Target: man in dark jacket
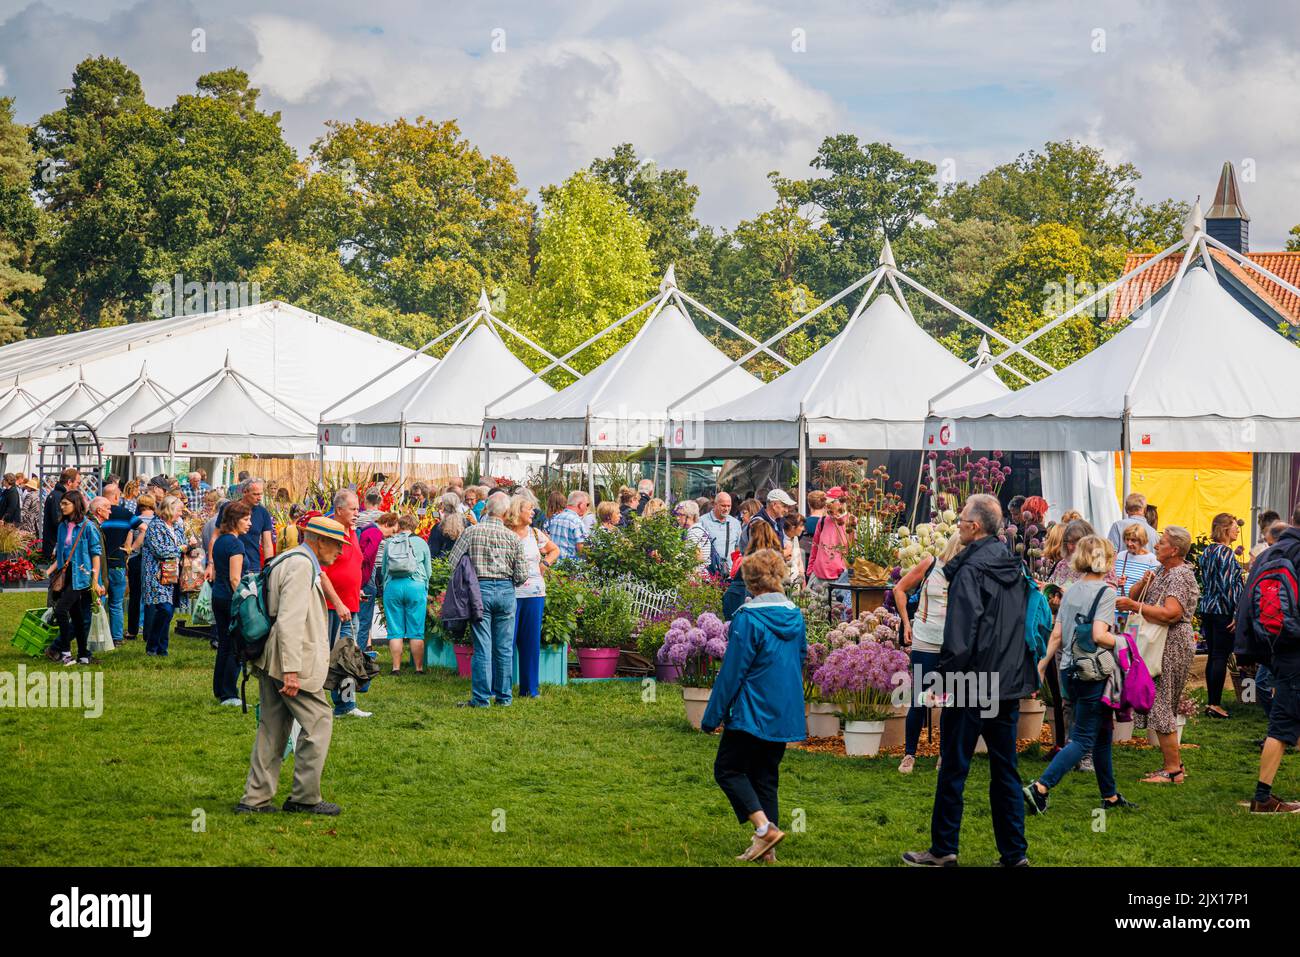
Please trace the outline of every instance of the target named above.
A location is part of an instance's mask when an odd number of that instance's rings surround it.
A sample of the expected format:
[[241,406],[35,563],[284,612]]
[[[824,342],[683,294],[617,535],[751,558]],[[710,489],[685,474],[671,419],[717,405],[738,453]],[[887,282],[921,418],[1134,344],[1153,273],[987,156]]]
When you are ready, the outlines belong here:
[[996,538],[1003,517],[998,499],[988,495],[972,495],[962,510],[958,531],[966,547],[942,568],[949,582],[943,644],[937,668],[944,681],[944,692],[953,696],[941,716],[940,766],[931,823],[932,840],[930,850],[903,854],[904,862],[916,866],[956,866],[963,805],[963,790],[977,741],[982,735],[990,758],[990,806],[1001,865],[1027,865],[1023,797],[1017,766],[1016,738],[1019,700],[1038,690],[1036,668],[1023,635],[1029,587],[1019,561]]
[[[1261,753],[1258,779],[1250,807],[1252,813],[1300,813],[1300,802],[1283,800],[1272,794],[1271,787],[1285,751],[1300,741],[1300,646],[1280,636],[1275,646],[1270,646],[1266,633],[1257,618],[1251,595],[1262,573],[1271,577],[1280,571],[1276,561],[1285,557],[1294,568],[1300,568],[1300,528],[1292,526],[1281,533],[1274,544],[1256,558],[1238,606],[1234,630],[1236,634],[1234,650],[1240,661],[1254,661],[1261,672],[1266,668],[1272,684],[1272,699],[1268,708],[1268,729]],[[1261,692],[1257,672],[1256,694]]]
[[64,494],[79,487],[81,475],[77,469],[70,467],[62,472],[59,480],[44,501],[42,540],[42,563],[47,564],[53,560],[58,526],[62,518],[60,505]]
[[0,521],[16,526],[20,524],[22,515],[21,496],[15,475],[11,473],[6,473],[3,478],[3,491],[0,495]]

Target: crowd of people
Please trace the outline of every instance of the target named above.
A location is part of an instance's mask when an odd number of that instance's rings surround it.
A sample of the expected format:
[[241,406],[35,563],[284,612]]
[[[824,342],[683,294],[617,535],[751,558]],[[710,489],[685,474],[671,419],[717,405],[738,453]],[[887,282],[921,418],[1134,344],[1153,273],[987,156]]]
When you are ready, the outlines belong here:
[[[593,537],[671,510],[647,480],[593,506],[587,492],[552,493],[543,505],[527,487],[489,489],[453,479],[438,488],[416,483],[395,505],[379,486],[337,492],[324,515],[294,504],[280,542],[265,497],[289,494],[245,473],[231,488],[213,489],[197,471],[184,484],[166,475],[130,482],[108,475],[93,498],[83,493],[81,473],[69,468],[41,503],[32,479],[6,474],[0,513],[30,525],[41,515],[41,538],[59,634],[48,655],[65,664],[92,664],[87,641],[94,597],[104,601],[114,644],[143,637],[147,655],[166,657],[183,575],[195,563],[210,584],[214,640],[213,697],[223,705],[238,705],[241,662],[230,631],[233,598],[245,574],[284,567],[265,576],[273,637],[251,671],[261,680],[261,720],[241,812],[269,811],[286,736],[296,720],[298,760],[288,809],[338,814],[319,792],[334,717],[370,717],[352,694],[326,682],[332,648],[346,634],[373,660],[369,636],[381,621],[395,676],[409,647],[414,672],[424,672],[426,603],[435,558],[474,577],[477,607],[463,611],[474,649],[468,708],[507,706],[517,694],[536,698],[548,567],[581,555]],[[1102,534],[1072,510],[1049,524],[1041,497],[1013,498],[1005,514],[996,497],[969,496],[945,550],[916,564],[892,587],[901,638],[918,689],[932,677],[983,675],[984,698],[948,701],[940,720],[940,753],[929,848],[904,854],[907,864],[943,867],[957,862],[965,780],[979,738],[991,758],[990,809],[1001,864],[1026,865],[1025,814],[1042,814],[1071,769],[1094,773],[1104,809],[1137,809],[1119,790],[1111,757],[1116,712],[1092,670],[1136,619],[1164,630],[1157,658],[1146,663],[1155,680],[1154,704],[1136,720],[1155,733],[1162,766],[1139,779],[1146,784],[1182,784],[1188,773],[1179,748],[1178,721],[1197,644],[1194,615],[1206,646],[1207,717],[1229,719],[1221,701],[1230,659],[1255,668],[1256,697],[1269,720],[1252,812],[1300,813],[1300,805],[1270,793],[1283,751],[1300,737],[1300,651],[1271,641],[1251,601],[1257,579],[1285,560],[1300,568],[1300,510],[1288,525],[1273,511],[1260,516],[1259,539],[1245,564],[1237,546],[1242,522],[1226,512],[1213,518],[1210,541],[1195,554],[1186,528],[1165,526],[1140,494],[1127,497],[1124,517]],[[804,617],[786,596],[793,585],[832,590],[849,576],[844,554],[853,532],[838,488],[811,491],[804,516],[780,488],[737,502],[725,491],[670,507],[684,541],[697,549],[697,571],[719,580],[730,643],[703,724],[723,728],[714,775],[739,819],[755,827],[745,860],[775,860],[779,766],[786,742],[803,739]],[[1046,769],[1026,785],[1018,776],[1016,735],[1019,702],[1042,689],[1053,698],[1055,738]],[[1024,638],[1029,589],[1041,588],[1055,621],[1039,658]],[[901,774],[912,773],[930,701],[916,692],[907,715]],[[1004,543],[1009,525],[1044,529],[1042,557],[1035,565]],[[452,578],[447,599],[469,601]],[[203,521],[201,534],[185,531],[195,517]]]

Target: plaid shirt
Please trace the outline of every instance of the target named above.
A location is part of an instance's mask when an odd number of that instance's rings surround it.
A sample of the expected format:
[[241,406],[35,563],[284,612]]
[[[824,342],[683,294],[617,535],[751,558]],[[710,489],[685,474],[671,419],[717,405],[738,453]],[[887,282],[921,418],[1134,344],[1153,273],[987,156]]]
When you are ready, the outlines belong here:
[[561,559],[571,559],[577,557],[579,545],[586,541],[589,536],[589,530],[583,518],[570,508],[566,508],[551,518],[546,529],[552,540],[558,546]]
[[190,511],[196,515],[201,513],[203,509],[205,495],[210,490],[210,486],[206,483],[201,482],[197,489],[187,483],[181,486]]
[[527,580],[529,571],[523,548],[522,539],[504,525],[499,518],[489,517],[483,519],[460,535],[449,556],[450,566],[454,569],[463,555],[468,553],[477,575],[481,579],[509,579],[516,585],[521,585]]

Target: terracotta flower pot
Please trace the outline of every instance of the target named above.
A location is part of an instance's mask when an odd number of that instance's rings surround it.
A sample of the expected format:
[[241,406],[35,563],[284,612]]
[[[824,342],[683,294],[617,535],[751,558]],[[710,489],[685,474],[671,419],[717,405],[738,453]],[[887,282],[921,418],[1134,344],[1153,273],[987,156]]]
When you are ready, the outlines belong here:
[[895,708],[892,716],[884,720],[884,734],[879,748],[886,749],[903,746],[905,742],[906,731],[905,727],[908,708],[906,705]]
[[810,706],[807,721],[809,737],[833,737],[838,735],[840,730],[840,718],[838,706],[832,703],[822,702],[812,702]]
[[700,730],[702,720],[711,692],[711,688],[683,687],[682,690],[686,716],[688,721],[694,729]]
[[590,678],[605,679],[615,677],[620,652],[619,648],[578,648],[578,655],[582,678]]
[[1019,701],[1019,717],[1017,731],[1017,739],[1039,740],[1044,720],[1046,709],[1045,703],[1039,699],[1026,698]]

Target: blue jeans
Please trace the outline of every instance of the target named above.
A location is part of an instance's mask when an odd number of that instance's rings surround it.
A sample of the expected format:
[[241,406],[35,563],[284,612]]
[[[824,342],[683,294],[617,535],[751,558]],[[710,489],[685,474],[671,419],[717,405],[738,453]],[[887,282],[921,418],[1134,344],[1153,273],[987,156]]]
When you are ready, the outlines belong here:
[[518,598],[516,602],[515,637],[515,646],[519,661],[519,692],[522,697],[537,697],[539,693],[539,675],[542,623],[545,600],[544,595],[526,598]]
[[373,621],[375,608],[375,590],[369,584],[362,589],[359,609],[356,616],[358,620],[356,632],[356,639],[361,650],[372,657],[376,657],[369,649],[369,636]]
[[1073,708],[1073,719],[1068,742],[1057,754],[1039,779],[1040,783],[1051,790],[1085,755],[1092,754],[1099,789],[1103,798],[1108,798],[1116,794],[1112,763],[1113,716],[1111,710],[1100,703],[1105,681],[1083,682],[1070,678],[1063,681],[1063,690],[1069,695]]
[[[338,637],[342,634],[352,635],[355,639],[358,620],[357,614],[353,614],[348,622],[344,623],[334,610],[328,610],[329,630],[329,641],[331,650]],[[355,699],[350,693],[346,695],[337,688],[330,692],[335,716],[345,715],[358,707]],[[369,690],[369,681],[355,689],[358,694]],[[350,678],[344,681],[351,682]]]
[[106,594],[104,598],[109,618],[111,636],[116,644],[123,640],[124,613],[127,578],[125,566],[105,568],[105,582]]
[[512,700],[513,652],[516,601],[513,582],[508,579],[481,579],[480,586],[483,604],[483,617],[472,624],[474,650],[471,665],[472,686],[471,705],[478,707],[488,707],[494,698],[499,705],[509,705]]
[[913,648],[910,653],[910,662],[912,666],[911,678],[916,679],[919,671],[919,681],[914,681],[912,701],[905,720],[905,754],[915,756],[922,727],[925,723],[928,708],[920,703],[925,687],[925,676],[936,670],[939,658],[939,652],[926,652]]
[[170,630],[175,605],[168,603],[158,603],[144,605],[144,628],[147,653],[160,656],[167,656]]
[[982,734],[987,747],[990,764],[989,802],[996,845],[1002,863],[1013,864],[1025,857],[1027,848],[1024,832],[1024,797],[1017,769],[1016,738],[1019,702],[1013,700],[998,702],[999,714],[983,718],[979,708],[944,707],[941,711],[941,760],[931,821],[931,853],[939,856],[958,853],[959,837],[963,811],[963,792],[977,740]]

